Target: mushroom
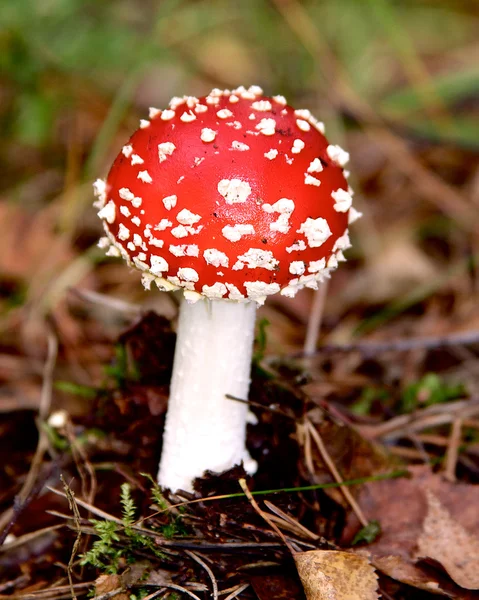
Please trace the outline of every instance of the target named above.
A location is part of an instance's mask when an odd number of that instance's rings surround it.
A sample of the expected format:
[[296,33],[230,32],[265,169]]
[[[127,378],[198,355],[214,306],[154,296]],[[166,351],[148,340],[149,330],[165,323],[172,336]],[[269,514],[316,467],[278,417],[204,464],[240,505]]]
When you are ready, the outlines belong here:
[[142,272],[142,283],[147,290],[154,284],[162,291],[182,290],[174,364],[158,482],[165,488],[191,490],[194,478],[202,475],[205,470],[222,471],[242,462],[253,473],[256,467],[244,448],[248,405],[226,398],[226,394],[241,398],[248,396],[256,308],[269,296],[278,293],[292,298],[303,287],[315,289],[344,258],[343,251],[349,247],[348,221],[355,217],[351,193],[343,169],[348,153],[326,141],[323,125],[306,110],[293,110],[282,96],[266,97],[258,86],[230,91],[214,89],[208,96],[173,98],[167,110],[150,109],[150,120],[144,120],[116,158],[106,180],[94,182],[98,209],[106,234],[99,242],[109,256],[120,256]]

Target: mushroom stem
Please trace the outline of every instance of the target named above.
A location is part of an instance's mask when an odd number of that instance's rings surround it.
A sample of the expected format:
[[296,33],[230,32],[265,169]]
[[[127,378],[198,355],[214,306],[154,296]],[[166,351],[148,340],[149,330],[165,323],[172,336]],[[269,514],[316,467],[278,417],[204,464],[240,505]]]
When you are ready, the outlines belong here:
[[191,491],[193,479],[202,475],[206,469],[221,472],[243,461],[251,461],[245,447],[246,427],[248,408],[246,404],[227,399],[225,393],[245,399],[249,389],[256,309],[256,303],[206,299],[192,303],[182,300],[179,317],[174,363],[158,481],[161,486],[174,490],[181,489]]

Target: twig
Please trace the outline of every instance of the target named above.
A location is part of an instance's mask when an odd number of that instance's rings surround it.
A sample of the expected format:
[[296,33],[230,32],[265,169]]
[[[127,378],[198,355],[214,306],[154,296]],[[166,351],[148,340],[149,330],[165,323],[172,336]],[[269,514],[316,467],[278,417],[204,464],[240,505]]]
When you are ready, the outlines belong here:
[[421,441],[415,433],[411,433],[409,437],[414,446],[420,454],[424,463],[430,466],[430,457],[426,450],[425,450],[423,442]]
[[29,580],[29,576],[26,574],[22,574],[15,578],[15,579],[0,583],[0,593],[2,593],[12,588],[14,588],[18,586],[23,586],[23,584],[26,584]]
[[[29,591],[23,594],[16,594],[12,596],[7,597],[16,600],[61,600],[63,599],[68,600],[72,597],[69,584],[64,586],[50,587],[44,589]],[[92,581],[88,582],[73,584],[76,591],[86,590],[94,586],[95,582]]]
[[268,507],[269,510],[275,514],[285,522],[289,524],[296,535],[302,536],[316,541],[322,539],[318,535],[312,532],[305,527],[286,513],[280,509],[271,502],[267,500],[264,500],[264,504]]
[[[75,501],[76,505],[78,505],[94,514],[99,517],[106,520],[113,521],[118,524],[123,526],[123,521],[120,519],[78,498],[76,498]],[[67,495],[63,492],[54,488],[47,486],[48,490],[57,495],[68,499]]]
[[[242,552],[246,550],[254,550],[277,549],[282,547],[280,543],[270,542],[230,542],[222,543],[194,542],[178,540],[167,540],[160,537],[158,531],[151,530],[132,526],[133,530],[141,532],[145,536],[154,538],[156,545],[162,549],[162,552],[176,555],[175,549],[182,550],[190,549],[203,552],[210,551],[218,551],[222,552],[231,551],[235,551]],[[67,521],[70,528],[76,528],[70,524],[74,518],[69,515],[53,510],[47,510],[46,512],[51,515]],[[93,528],[88,526],[85,519],[82,519],[81,525],[83,533],[92,534],[96,534]]]
[[420,431],[426,428],[442,425],[453,422],[459,416],[463,419],[479,415],[479,397],[472,397],[471,399],[432,405],[426,408],[418,410],[411,414],[403,415],[398,416],[378,425],[356,425],[355,428],[365,437],[369,439],[381,439],[390,441],[404,436],[408,436],[413,432]]
[[71,287],[68,291],[73,295],[77,297],[83,301],[98,305],[121,313],[136,315],[141,314],[145,310],[141,307],[117,298],[116,298],[90,290],[75,287]]
[[277,414],[283,417],[292,421],[296,421],[296,418],[277,408],[269,406],[247,399],[240,398],[236,396],[227,393],[225,396],[228,400],[232,400],[241,403],[246,404],[249,406],[254,407],[273,414]]
[[58,341],[55,335],[51,332],[48,333],[48,342],[47,359],[46,359],[43,371],[43,382],[39,407],[39,416],[42,421],[46,421],[50,410],[52,394],[53,380],[53,373],[56,362],[58,351]]
[[307,432],[304,425],[298,425],[298,430],[300,430],[304,439],[304,457],[306,466],[309,472],[312,474],[315,472],[313,458],[311,443],[311,436]]
[[72,574],[73,570],[74,560],[79,548],[82,534],[81,527],[81,519],[77,505],[75,500],[74,493],[65,481],[62,474],[60,478],[62,482],[69,505],[70,510],[72,511],[77,535],[75,540],[67,567],[67,573],[73,600],[77,600],[74,591]]
[[[442,447],[446,447],[448,443],[448,439],[444,436],[436,434],[425,433],[416,435],[418,440],[420,440],[422,444],[429,444],[435,446]],[[465,422],[463,424],[467,426]]]
[[459,448],[461,440],[462,430],[462,418],[458,417],[453,421],[446,454],[444,476],[447,480],[453,483],[456,481],[456,469],[459,453]]
[[235,591],[228,595],[224,600],[232,600],[249,587],[250,583],[246,583],[238,586]]
[[3,544],[9,532],[27,506],[39,493],[44,485],[44,481],[48,479],[54,470],[54,465],[51,465],[49,469],[45,469],[42,474],[42,478],[37,481],[37,475],[41,470],[41,462],[48,445],[46,437],[40,439],[29,472],[22,488],[14,500],[13,506],[7,509],[0,517],[0,546]]
[[124,594],[124,589],[120,587],[100,595],[95,595],[95,600],[108,600],[118,595],[123,592]]
[[322,345],[313,353],[308,355],[303,351],[288,354],[284,356],[291,359],[315,356],[337,352],[345,353],[358,352],[366,356],[372,356],[386,352],[406,352],[418,349],[432,350],[442,348],[465,345],[470,345],[479,343],[479,330],[473,330],[471,331],[454,333],[447,335],[405,338],[383,342],[362,342],[347,344],[326,344]]
[[[0,518],[0,545],[2,545],[6,537],[30,499],[34,497],[40,491],[43,486],[43,480],[38,480],[44,456],[49,446],[48,436],[42,426],[38,427],[39,435],[37,447],[30,468],[20,492],[16,495],[13,507],[6,510]],[[56,361],[58,348],[58,343],[56,337],[51,333],[49,333],[48,340],[48,352],[43,371],[43,381],[39,407],[39,417],[41,421],[45,421],[50,410],[52,391],[53,372]]]
[[393,455],[402,458],[410,460],[419,460],[424,463],[424,453],[420,451],[415,448],[399,446],[392,446],[387,450]]
[[34,540],[62,528],[64,524],[59,524],[47,527],[30,532],[17,537],[11,541],[5,544],[0,547],[0,554],[6,553],[14,549],[26,544],[31,545]]
[[[164,587],[173,589],[177,591],[179,591],[188,595],[196,600],[201,600],[199,597],[189,590],[181,586],[174,584],[170,583],[172,584],[162,584],[163,586]],[[157,596],[151,595],[144,599],[145,600],[156,597]]]
[[326,280],[319,284],[318,289],[314,292],[313,297],[312,304],[308,318],[305,342],[304,343],[303,354],[306,358],[314,355],[316,350],[325,304],[328,287],[328,281]]
[[343,485],[343,478],[342,478],[326,448],[318,431],[309,420],[305,420],[305,424],[315,442],[323,460],[329,469],[335,480],[340,486],[339,488],[350,505],[357,517],[363,527],[367,527],[368,523],[361,509],[352,495],[350,489]]
[[185,553],[189,556],[204,568],[208,575],[212,583],[213,592],[212,593],[214,600],[218,600],[218,587],[216,579],[211,569],[198,555],[193,552],[189,550],[185,550]]
[[278,535],[282,540],[291,553],[292,555],[295,551],[287,540],[284,535],[266,512],[261,510],[261,509],[252,495],[246,483],[246,479],[239,479],[239,483],[245,494],[247,498],[253,507],[256,511],[268,524]]
[[70,444],[74,461],[81,479],[82,489],[82,494],[90,504],[93,504],[96,495],[97,483],[96,473],[82,444],[78,444],[71,421],[68,418],[65,428],[65,434]]
[[151,594],[150,594],[143,599],[144,600],[152,600],[159,597],[160,595],[161,594],[165,592],[166,588],[166,587],[163,586],[161,589],[157,590]]
[[[281,530],[289,532],[289,537],[296,545],[300,545],[301,543],[311,545],[307,542],[303,540],[298,539],[291,536],[297,536],[298,534],[297,528],[288,521],[274,514],[269,515],[269,519],[274,523],[278,525]],[[312,547],[315,548],[314,544]]]

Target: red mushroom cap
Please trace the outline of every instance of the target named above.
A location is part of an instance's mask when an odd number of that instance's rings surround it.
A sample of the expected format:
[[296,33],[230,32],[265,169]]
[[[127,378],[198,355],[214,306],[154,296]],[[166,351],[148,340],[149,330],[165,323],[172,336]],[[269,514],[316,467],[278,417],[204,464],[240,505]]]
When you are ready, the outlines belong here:
[[340,147],[330,145],[324,135],[324,127],[306,110],[293,110],[282,96],[265,97],[257,86],[230,91],[213,90],[206,98],[174,98],[167,110],[150,109],[150,121],[144,121],[118,155],[105,182],[96,182],[100,211],[107,235],[99,244],[104,247],[110,246],[109,255],[120,255],[144,272],[142,281],[148,288],[153,280],[163,290],[183,288],[188,299],[196,299],[199,295],[237,300],[249,298],[262,302],[265,296],[278,292],[291,296],[304,286],[315,288],[343,258],[342,251],[349,247],[348,220],[359,214],[351,208],[352,194],[342,169],[349,156]]

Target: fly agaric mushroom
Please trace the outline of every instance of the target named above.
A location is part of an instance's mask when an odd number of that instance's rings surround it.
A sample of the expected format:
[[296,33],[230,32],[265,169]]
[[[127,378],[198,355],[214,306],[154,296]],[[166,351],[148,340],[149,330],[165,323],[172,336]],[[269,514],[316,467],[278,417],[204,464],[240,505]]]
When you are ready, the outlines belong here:
[[117,157],[105,181],[95,182],[96,201],[106,234],[99,242],[109,256],[120,256],[142,272],[142,283],[148,290],[154,283],[161,291],[182,290],[173,373],[158,481],[164,488],[192,490],[192,481],[208,469],[221,472],[243,461],[253,469],[245,447],[247,405],[227,399],[226,394],[245,399],[248,394],[256,308],[276,292],[292,298],[303,286],[315,289],[344,258],[343,251],[349,247],[348,225],[357,215],[352,206],[352,195],[343,170],[349,154],[325,140],[323,125],[306,110],[293,110],[282,96],[266,97],[258,86],[230,91],[213,90],[207,97],[172,98],[168,110],[150,109],[150,120],[144,120]]

